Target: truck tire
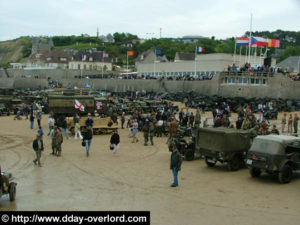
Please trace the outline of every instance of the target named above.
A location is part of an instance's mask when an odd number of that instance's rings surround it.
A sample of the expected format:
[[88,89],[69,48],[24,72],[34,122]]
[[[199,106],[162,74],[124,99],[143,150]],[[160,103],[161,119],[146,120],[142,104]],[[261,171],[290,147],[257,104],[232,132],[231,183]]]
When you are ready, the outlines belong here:
[[10,201],[14,201],[16,196],[16,183],[12,182],[9,187],[9,195]]
[[229,170],[232,171],[236,171],[240,169],[241,167],[242,169],[243,160],[241,156],[242,155],[235,154],[237,155],[234,155],[230,161],[229,160],[227,165]]
[[250,173],[252,177],[259,177],[261,174],[261,170],[257,168],[252,167],[250,170]]
[[293,173],[292,170],[291,166],[287,164],[285,164],[282,168],[278,174],[278,179],[281,184],[285,184],[290,182],[292,178]]
[[215,163],[211,162],[208,162],[208,159],[210,158],[205,157],[205,162],[208,167],[214,167],[216,163],[215,161]]
[[185,159],[188,161],[192,161],[194,158],[194,151],[190,149],[187,149],[186,153],[185,151]]

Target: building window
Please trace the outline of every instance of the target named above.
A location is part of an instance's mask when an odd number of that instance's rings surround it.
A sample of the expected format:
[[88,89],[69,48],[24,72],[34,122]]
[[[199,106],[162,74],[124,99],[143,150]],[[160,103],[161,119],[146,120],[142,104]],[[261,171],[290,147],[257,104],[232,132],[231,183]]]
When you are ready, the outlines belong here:
[[81,69],[80,64],[78,64],[78,69]]
[[243,85],[248,84],[248,78],[244,78],[240,77],[238,80],[238,83]]
[[262,82],[263,85],[267,85],[267,79],[263,79]]
[[92,65],[89,65],[89,70],[92,70]]
[[51,61],[51,57],[47,57],[46,59],[47,61]]
[[83,69],[86,70],[86,65],[85,63]]
[[[235,84],[235,77],[228,77],[227,79],[227,83],[230,84]],[[226,81],[226,80],[225,79],[225,81]]]
[[67,61],[67,59],[62,57],[61,59],[60,57],[60,61]]

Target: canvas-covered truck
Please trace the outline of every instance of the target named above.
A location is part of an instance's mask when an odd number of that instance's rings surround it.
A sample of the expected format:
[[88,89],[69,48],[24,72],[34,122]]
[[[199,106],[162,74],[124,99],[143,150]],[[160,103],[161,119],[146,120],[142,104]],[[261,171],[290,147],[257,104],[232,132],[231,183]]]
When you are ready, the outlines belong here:
[[245,130],[237,130],[237,129],[218,127],[220,128],[198,128],[194,130],[195,151],[199,151],[201,155],[205,157],[205,161],[208,167],[213,167],[217,162],[226,163],[230,171],[234,171],[238,170],[243,167],[244,167],[245,163],[244,159],[245,159],[252,142],[252,139],[249,131]]
[[[74,116],[76,112],[77,113],[83,116],[88,114],[89,113],[93,113],[96,107],[95,100],[93,96],[83,95],[76,95],[72,96],[62,95],[49,95],[48,98],[48,106],[49,112],[53,112],[55,118],[62,116]],[[75,99],[76,101],[77,99],[80,104],[78,107],[81,105],[84,107],[84,111],[82,111],[78,108],[75,108]]]
[[266,172],[269,174],[273,174],[277,175],[280,183],[289,183],[291,180],[293,175],[293,171],[300,171],[300,138],[291,136],[279,135],[269,135],[265,136],[260,136],[255,138],[253,143],[248,153],[246,162],[249,169],[252,177],[257,177],[261,175],[261,172]]

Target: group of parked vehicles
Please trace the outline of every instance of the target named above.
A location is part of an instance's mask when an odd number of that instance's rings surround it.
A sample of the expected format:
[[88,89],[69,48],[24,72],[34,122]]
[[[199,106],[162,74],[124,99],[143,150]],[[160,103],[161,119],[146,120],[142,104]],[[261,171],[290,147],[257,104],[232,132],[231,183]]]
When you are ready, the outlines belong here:
[[290,182],[293,176],[293,172],[300,170],[300,138],[298,137],[281,135],[270,135],[253,137],[250,131],[232,129],[220,127],[221,128],[194,128],[192,138],[189,140],[183,135],[176,137],[173,143],[175,143],[178,150],[187,161],[193,160],[197,154],[204,158],[205,162],[208,167],[214,167],[217,162],[227,165],[229,171],[236,171],[247,166],[252,177],[259,177],[263,171],[269,174],[277,175],[279,182],[284,184]]

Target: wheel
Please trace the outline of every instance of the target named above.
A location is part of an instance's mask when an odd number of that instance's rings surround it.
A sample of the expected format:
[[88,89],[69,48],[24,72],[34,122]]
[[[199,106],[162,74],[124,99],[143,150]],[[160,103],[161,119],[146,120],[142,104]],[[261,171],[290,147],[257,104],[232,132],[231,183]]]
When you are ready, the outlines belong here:
[[217,162],[208,161],[212,159],[209,159],[211,158],[205,157],[205,162],[208,167],[214,167],[216,163]]
[[231,171],[235,171],[239,170],[242,166],[242,161],[243,163],[242,157],[239,155],[234,155],[232,159],[228,162],[228,169]]
[[9,187],[9,195],[10,201],[14,201],[16,196],[16,183],[11,183]]
[[252,167],[250,170],[250,173],[252,177],[259,177],[261,173],[261,170],[257,168]]
[[193,151],[190,149],[188,149],[185,154],[185,159],[188,161],[192,161],[194,158],[194,151]]
[[290,182],[292,178],[293,172],[292,174],[292,169],[290,165],[287,164],[283,166],[283,167],[278,174],[278,179],[280,183],[285,184]]

